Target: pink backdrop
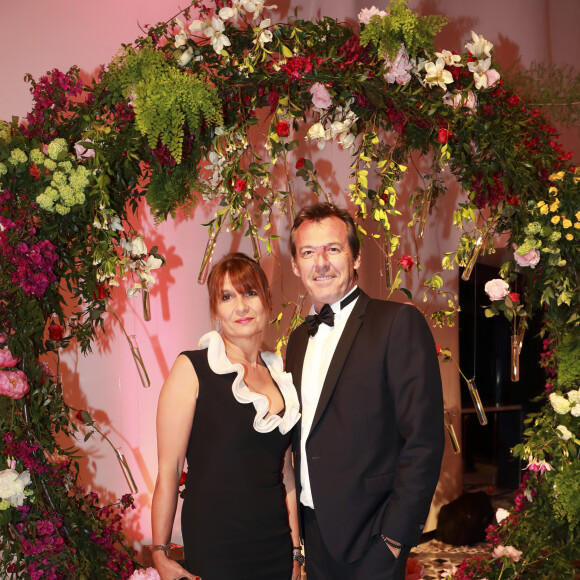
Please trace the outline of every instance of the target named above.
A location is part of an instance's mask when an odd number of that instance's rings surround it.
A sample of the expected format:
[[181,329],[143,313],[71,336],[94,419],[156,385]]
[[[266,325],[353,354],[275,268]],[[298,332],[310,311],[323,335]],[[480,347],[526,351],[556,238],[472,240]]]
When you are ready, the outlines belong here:
[[[106,336],[95,347],[92,355],[85,357],[74,349],[64,354],[62,368],[66,398],[72,407],[88,409],[116,446],[122,446],[140,490],[136,498],[137,510],[129,517],[127,535],[137,545],[151,542],[149,511],[156,473],[155,412],[159,389],[179,351],[196,346],[198,338],[209,329],[206,288],[196,283],[207,232],[201,225],[213,214],[213,207],[198,207],[190,221],[179,218],[154,227],[146,211],[135,224],[146,236],[148,247],[157,245],[168,260],[152,293],[153,321],[143,322],[139,299],[127,300],[121,290],[114,305],[129,334],[136,334],[151,378],[151,388],[143,390],[126,343],[117,325],[109,320]],[[37,78],[52,68],[66,70],[76,63],[87,80],[114,55],[122,43],[129,43],[140,34],[139,26],[169,19],[186,3],[173,0],[102,0],[93,4],[67,0],[55,0],[50,3],[37,0],[31,2],[6,2],[2,9],[0,32],[5,52],[0,65],[1,78],[0,119],[9,120],[14,114],[23,118],[32,105],[27,85],[22,80],[27,72]],[[473,29],[494,44],[499,61],[506,67],[519,57],[526,66],[533,61],[574,65],[580,50],[580,37],[576,31],[580,15],[580,3],[576,0],[488,0],[484,2],[466,2],[462,0],[426,0],[409,4],[425,13],[443,13],[454,19],[438,40],[438,49],[462,50]],[[452,186],[444,204],[430,221],[427,239],[417,242],[404,230],[403,242],[407,254],[419,253],[427,268],[438,271],[441,253],[452,250],[458,234],[447,225],[460,193]],[[129,490],[111,449],[96,436],[81,446],[87,455],[83,470],[84,481],[109,501]],[[313,19],[325,15],[354,22],[359,9],[370,6],[361,0],[313,0],[301,2],[278,0],[279,9],[272,14],[272,20],[284,20],[297,6],[300,18]],[[343,205],[348,173],[348,155],[329,146],[315,157],[325,181]],[[437,508],[461,493],[461,459],[448,451],[429,526],[434,527]],[[370,245],[364,249],[361,284],[372,296],[385,297],[384,279],[376,274],[383,265]],[[446,405],[452,412],[459,433],[459,382],[456,370],[449,364],[442,366]],[[244,237],[222,235],[215,256],[234,250],[251,251]],[[290,294],[300,290],[289,269],[288,253],[284,242],[281,247],[283,274]],[[436,342],[458,351],[456,329],[435,330]],[[281,274],[275,261],[268,257],[263,264],[276,284]],[[566,148],[578,151],[578,136],[569,130],[563,137]],[[457,288],[456,272],[446,273],[446,283],[451,290]],[[414,280],[415,298],[419,304],[422,294]],[[306,192],[299,194],[299,205],[309,198]],[[174,541],[180,541],[179,525],[175,526]]]

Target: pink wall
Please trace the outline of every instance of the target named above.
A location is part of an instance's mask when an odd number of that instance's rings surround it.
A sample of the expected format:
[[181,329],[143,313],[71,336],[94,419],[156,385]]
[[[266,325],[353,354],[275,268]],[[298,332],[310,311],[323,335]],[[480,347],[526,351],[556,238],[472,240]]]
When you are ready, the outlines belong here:
[[[106,335],[88,358],[73,350],[63,356],[64,389],[70,406],[88,409],[117,446],[122,446],[138,485],[137,510],[129,519],[128,537],[137,544],[150,542],[149,508],[156,474],[155,413],[159,389],[179,351],[196,346],[199,336],[209,329],[206,288],[197,284],[197,275],[207,235],[201,224],[212,215],[214,207],[199,207],[190,221],[179,218],[154,227],[150,218],[141,216],[138,229],[146,234],[149,247],[157,245],[169,261],[152,293],[153,321],[143,322],[139,300],[126,301],[121,290],[114,306],[129,334],[136,334],[153,384],[146,390],[141,387],[129,350],[117,324],[110,320]],[[123,42],[131,42],[139,33],[138,23],[147,24],[171,18],[186,2],[151,0],[103,0],[93,4],[67,0],[56,0],[50,3],[38,1],[4,3],[0,31],[5,53],[0,65],[1,80],[0,119],[10,119],[12,115],[23,117],[32,105],[27,87],[21,79],[28,72],[37,78],[53,67],[65,70],[77,63],[88,80],[102,63],[107,63]],[[534,60],[573,65],[580,50],[580,38],[575,30],[580,16],[580,3],[576,0],[488,0],[484,2],[465,2],[461,0],[426,0],[409,4],[427,13],[445,13],[456,20],[438,39],[439,48],[462,50],[473,29],[496,45],[498,59],[507,66],[520,55],[525,65]],[[430,221],[426,240],[415,240],[402,225],[407,253],[420,253],[425,264],[437,271],[439,256],[452,249],[458,234],[447,225],[460,193],[452,187],[445,204]],[[85,481],[109,500],[129,491],[119,467],[109,448],[96,436],[81,446],[88,455],[84,471]],[[354,21],[359,10],[370,5],[362,0],[312,0],[308,1],[278,0],[279,10],[272,15],[274,20],[284,19],[298,5],[300,17],[310,19],[323,15]],[[318,158],[328,169],[322,176],[342,204],[348,176],[348,155],[329,146]],[[370,245],[364,249],[361,285],[375,297],[385,296],[384,279],[376,275],[383,265]],[[441,506],[461,492],[460,458],[448,454],[436,503]],[[459,385],[457,373],[450,364],[442,367],[447,407],[453,411],[459,431]],[[233,249],[250,250],[244,238],[223,235],[218,244],[217,257]],[[434,331],[437,342],[458,349],[456,329]],[[288,267],[288,255],[285,243],[281,247],[284,276],[290,290],[299,291]],[[269,257],[263,262],[272,280],[279,278],[278,266]],[[577,136],[570,132],[565,139],[566,148],[578,150]],[[456,273],[445,274],[451,289],[457,287]],[[299,196],[299,204],[310,197],[303,191]],[[417,279],[409,282],[418,291]],[[178,526],[173,539],[179,542]],[[416,293],[418,304],[423,294]]]

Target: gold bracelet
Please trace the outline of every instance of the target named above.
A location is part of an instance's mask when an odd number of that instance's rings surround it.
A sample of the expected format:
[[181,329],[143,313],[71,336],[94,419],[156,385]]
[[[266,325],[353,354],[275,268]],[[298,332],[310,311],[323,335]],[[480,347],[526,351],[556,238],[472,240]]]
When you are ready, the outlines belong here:
[[161,545],[152,545],[148,548],[152,551],[164,551],[167,557],[169,557],[172,545],[170,542],[169,544]]

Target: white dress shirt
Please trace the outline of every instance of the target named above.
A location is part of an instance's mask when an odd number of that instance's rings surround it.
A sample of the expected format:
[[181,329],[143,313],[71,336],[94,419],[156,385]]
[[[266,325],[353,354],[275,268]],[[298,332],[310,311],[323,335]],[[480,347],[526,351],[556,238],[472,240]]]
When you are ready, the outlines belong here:
[[[335,315],[334,326],[331,327],[323,323],[319,326],[317,333],[309,338],[303,366],[301,385],[302,405],[301,412],[302,416],[300,444],[301,448],[301,458],[300,469],[301,487],[300,502],[307,507],[315,508],[310,485],[307,457],[305,448],[322,389],[328,370],[331,361],[349,316],[353,309],[358,297],[341,309],[340,304],[344,298],[331,305],[333,311]],[[356,289],[356,285],[347,295],[347,296]],[[310,313],[315,313],[314,307]]]

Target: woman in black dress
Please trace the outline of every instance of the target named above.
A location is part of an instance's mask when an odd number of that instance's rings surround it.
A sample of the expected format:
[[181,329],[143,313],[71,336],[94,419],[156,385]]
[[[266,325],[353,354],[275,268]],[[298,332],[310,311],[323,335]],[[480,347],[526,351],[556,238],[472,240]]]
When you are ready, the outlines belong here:
[[[261,351],[262,334],[268,322],[271,304],[267,278],[257,262],[240,253],[227,256],[214,266],[208,279],[211,314],[220,330],[207,333],[200,341],[200,350],[183,352],[177,359],[160,393],[157,418],[158,458],[159,468],[152,505],[153,559],[162,580],[189,579],[220,580],[298,580],[300,576],[300,556],[295,487],[289,444],[291,430],[299,418],[298,398],[290,375],[284,372],[281,358],[274,353]],[[177,504],[179,482],[187,458],[188,471],[181,521],[187,570],[167,556]]]

